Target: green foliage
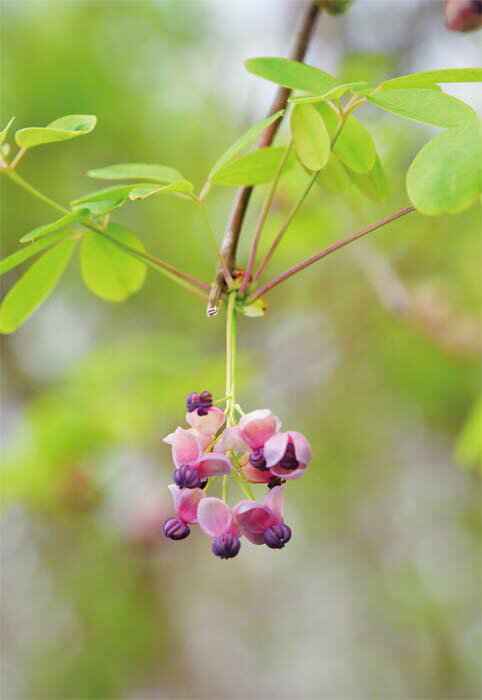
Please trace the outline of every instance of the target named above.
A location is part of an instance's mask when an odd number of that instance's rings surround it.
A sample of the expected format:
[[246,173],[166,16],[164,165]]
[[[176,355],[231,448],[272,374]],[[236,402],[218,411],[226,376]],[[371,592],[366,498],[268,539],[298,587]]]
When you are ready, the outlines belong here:
[[134,163],[127,163],[123,164],[117,164],[89,170],[87,176],[97,179],[114,180],[146,180],[150,182],[169,183],[182,179],[182,175],[176,170],[170,167],[156,164]]
[[8,134],[8,132],[15,118],[16,117],[12,117],[4,129],[0,131],[0,147],[2,146]]
[[41,258],[33,264],[8,292],[0,308],[0,332],[5,333],[10,333],[17,329],[50,294],[59,280],[74,250],[75,240],[66,240],[59,243],[43,254]]
[[345,13],[349,9],[352,4],[353,0],[318,0],[320,7],[330,15],[337,15]]
[[95,232],[87,233],[83,238],[81,246],[80,261],[82,276],[87,287],[95,294],[106,301],[121,302],[140,289],[144,281],[146,273],[146,266],[138,260],[129,256],[126,252],[109,240],[108,236],[125,246],[144,252],[145,248],[139,238],[130,231],[120,225],[111,223],[106,230],[106,236]]
[[412,163],[407,174],[407,190],[410,200],[421,213],[432,216],[447,213],[455,214],[462,211],[475,202],[482,190],[482,148],[481,123],[477,118],[463,127],[451,129],[437,136],[424,146]]
[[16,267],[28,259],[34,256],[46,248],[52,245],[68,235],[72,235],[70,231],[63,231],[58,233],[48,234],[40,240],[38,240],[29,245],[22,248],[10,255],[0,261],[0,275],[4,274]]
[[330,89],[321,95],[309,95],[293,97],[288,100],[290,103],[299,104],[311,104],[330,99],[339,99],[348,91],[355,93],[357,93],[369,84],[364,81],[355,81],[357,82],[345,83],[341,83]]
[[455,127],[460,126],[465,122],[473,120],[475,113],[473,109],[463,102],[444,93],[415,87],[410,89],[394,89],[368,96],[369,101],[382,109],[409,119],[442,127]]
[[270,125],[282,116],[285,110],[280,110],[261,122],[255,124],[242,135],[236,142],[231,145],[215,163],[209,172],[208,179],[214,181],[215,176],[230,162],[240,153],[255,141],[266,129]]
[[322,169],[326,164],[330,156],[330,137],[322,117],[318,111],[310,104],[294,105],[291,116],[291,132],[295,150],[300,160],[305,167],[313,171]]
[[95,127],[97,119],[94,115],[69,115],[53,121],[45,127],[30,127],[22,129],[16,132],[15,139],[18,146],[24,149],[28,149],[40,145],[68,140],[90,133]]
[[332,76],[312,66],[285,58],[265,57],[248,59],[245,63],[245,66],[249,72],[260,77],[288,88],[300,90],[313,93],[316,95],[323,94],[332,88],[336,86],[337,82]]
[[[349,168],[353,171],[359,173],[364,173],[368,172],[373,168],[376,158],[376,150],[371,136],[366,128],[357,118],[350,114],[346,119],[337,139],[333,147],[333,151],[340,160]],[[315,106],[322,116],[328,129],[331,139],[333,139],[339,122],[339,118],[336,114],[328,105],[322,103]]]
[[384,169],[380,160],[377,155],[375,163],[372,169],[366,173],[359,173],[352,171],[350,177],[361,192],[374,201],[383,201],[387,197],[389,189],[388,182]]
[[[123,185],[106,188],[92,192],[80,198],[70,202],[70,206],[75,209],[87,209],[93,216],[101,216],[113,210],[122,206],[129,200],[129,196],[132,191],[139,186],[138,183],[132,183],[127,185]],[[157,188],[157,183],[154,183]]]
[[464,467],[469,468],[477,467],[482,469],[482,397],[475,404],[469,414],[464,424],[456,442],[455,451],[456,458]]
[[482,82],[482,68],[460,68],[458,69],[443,69],[420,72],[398,77],[383,81],[380,85],[381,90],[389,90],[410,87],[416,88],[419,87],[425,87],[428,82],[436,83],[467,82]]
[[142,200],[156,194],[171,194],[175,195],[180,193],[191,194],[193,190],[193,184],[185,179],[180,179],[161,187],[152,183],[136,186],[129,194],[129,199],[134,200]]
[[70,225],[88,217],[90,213],[89,209],[83,208],[74,211],[47,225],[39,227],[19,238],[21,243],[28,242],[36,240],[41,237],[67,227]]
[[[244,185],[253,185],[265,183],[273,179],[277,171],[284,153],[285,149],[281,147],[266,147],[248,153],[235,160],[230,161],[217,171],[212,180],[214,184],[235,186]],[[289,158],[286,167],[290,166]]]
[[351,188],[352,181],[346,169],[337,156],[332,152],[328,161],[325,166],[320,172],[317,178],[317,182],[325,189],[329,192],[336,194],[344,194]]

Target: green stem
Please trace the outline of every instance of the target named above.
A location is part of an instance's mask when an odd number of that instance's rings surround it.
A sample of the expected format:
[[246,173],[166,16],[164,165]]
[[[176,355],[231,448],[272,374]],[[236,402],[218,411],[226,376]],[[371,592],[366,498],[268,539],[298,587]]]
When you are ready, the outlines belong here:
[[36,198],[51,207],[64,214],[70,213],[70,211],[57,203],[36,189],[25,180],[15,171],[8,168],[3,169],[3,171],[9,178],[19,186]]
[[226,326],[226,395],[228,398],[226,404],[227,425],[230,426],[234,423],[235,390],[236,355],[237,329],[237,317],[235,304],[236,302],[236,292],[231,292],[228,296],[228,300]]
[[212,244],[224,276],[228,288],[232,287],[234,281],[228,268],[225,260],[219,249],[202,200],[196,198],[195,200],[199,206],[202,218],[207,230],[209,238]]

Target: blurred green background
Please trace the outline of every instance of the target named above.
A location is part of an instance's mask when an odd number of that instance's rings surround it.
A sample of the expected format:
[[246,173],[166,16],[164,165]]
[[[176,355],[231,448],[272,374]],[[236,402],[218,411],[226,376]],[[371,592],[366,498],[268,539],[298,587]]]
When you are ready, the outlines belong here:
[[[124,304],[104,304],[83,286],[75,258],[55,293],[15,335],[3,338],[2,561],[2,697],[6,700],[68,700],[173,698],[472,699],[480,695],[480,516],[478,411],[480,339],[480,209],[480,205],[458,216],[430,219],[414,214],[327,259],[273,291],[265,319],[240,319],[239,399],[246,410],[269,406],[288,427],[304,432],[312,442],[315,457],[306,476],[288,488],[286,519],[296,534],[283,553],[243,543],[240,557],[225,563],[211,556],[208,539],[195,531],[188,540],[174,544],[161,536],[161,522],[172,514],[170,450],[160,439],[183,421],[183,398],[189,391],[209,389],[218,396],[224,395],[224,318],[206,319],[204,304],[151,270],[143,289]],[[62,203],[96,188],[85,170],[118,162],[154,162],[175,166],[200,187],[213,161],[249,124],[265,115],[275,88],[244,72],[242,61],[253,55],[286,55],[293,27],[307,3],[293,0],[28,1],[2,0],[1,123],[16,115],[16,127],[43,125],[67,113],[94,113],[100,121],[89,137],[33,150],[20,166],[21,174]],[[375,79],[411,71],[476,65],[480,60],[480,36],[446,32],[439,0],[358,0],[350,13],[340,18],[322,17],[307,60],[346,79]],[[341,199],[316,188],[268,269],[266,279],[339,238],[407,204],[403,172],[433,130],[367,109],[364,114],[391,179],[389,201],[377,204],[353,193]],[[183,201],[158,198],[115,211],[112,219],[133,228],[151,252],[210,282],[215,263],[196,211]],[[2,256],[16,250],[20,235],[56,217],[43,205],[2,180]],[[296,172],[284,179],[264,241],[265,246],[304,183]],[[235,193],[233,188],[215,188],[206,203],[219,240]],[[243,262],[263,188],[257,188],[239,255]],[[480,108],[481,94],[468,86],[451,86],[449,91]],[[17,269],[6,276],[6,291],[20,274]]]

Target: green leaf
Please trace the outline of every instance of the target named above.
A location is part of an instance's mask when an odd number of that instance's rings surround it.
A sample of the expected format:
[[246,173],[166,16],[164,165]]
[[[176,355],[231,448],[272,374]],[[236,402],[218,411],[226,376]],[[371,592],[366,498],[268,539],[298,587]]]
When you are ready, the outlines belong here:
[[482,142],[481,123],[477,118],[462,127],[450,129],[438,135],[422,148],[410,166],[407,175],[407,191],[412,204],[422,213],[428,215],[439,215],[445,213],[458,213],[469,207],[477,198],[482,189]]
[[377,157],[373,168],[369,172],[362,174],[351,172],[350,176],[352,180],[361,192],[374,201],[380,201],[385,199],[388,194],[388,182],[382,165],[378,157]]
[[418,87],[422,86],[428,82],[438,83],[461,82],[482,82],[482,68],[460,68],[458,69],[444,69],[421,72],[398,77],[384,81],[380,85],[381,90],[389,90],[401,88]]
[[320,172],[317,178],[317,183],[330,193],[338,194],[342,194],[348,191],[351,186],[351,179],[343,165],[334,153],[331,153],[328,161],[324,168]]
[[214,165],[209,174],[208,179],[213,180],[214,176],[220,171],[222,167],[232,160],[242,151],[254,142],[265,130],[268,126],[281,117],[285,110],[280,110],[261,122],[255,124],[227,149]]
[[146,273],[145,264],[134,258],[124,251],[107,237],[107,235],[126,246],[144,253],[145,249],[139,238],[132,232],[117,224],[110,223],[106,231],[106,236],[94,232],[86,234],[82,241],[80,259],[82,276],[87,287],[95,294],[105,300],[116,302],[124,301],[128,296],[140,289],[144,281]]
[[39,260],[35,261],[25,273],[8,292],[0,308],[0,333],[11,333],[25,321],[47,297],[55,287],[72,255],[75,244],[75,240],[66,240],[59,243],[43,254]]
[[5,140],[9,130],[15,118],[16,117],[12,117],[6,126],[1,132],[0,130],[0,147],[2,146]]
[[469,468],[477,466],[482,466],[481,462],[482,458],[482,399],[479,399],[473,407],[461,430],[456,442],[455,451],[456,458],[464,467]]
[[292,111],[290,123],[293,142],[295,150],[300,160],[305,167],[314,171],[322,169],[328,161],[330,154],[330,138],[326,127],[323,118],[313,105],[308,104],[295,105]]
[[40,240],[36,241],[28,246],[25,246],[0,261],[0,275],[4,274],[40,252],[41,251],[57,242],[71,233],[69,230],[47,235]]
[[132,190],[129,195],[129,199],[134,200],[142,200],[155,194],[165,194],[192,193],[193,189],[193,184],[187,180],[181,179],[164,186],[152,184],[139,185]]
[[92,215],[99,216],[103,215],[116,208],[123,206],[128,200],[130,192],[138,187],[138,183],[131,183],[129,184],[106,188],[89,193],[83,197],[70,202],[70,206],[75,209],[81,208],[89,210]]
[[311,104],[323,101],[329,99],[338,99],[344,95],[349,90],[355,93],[367,87],[369,84],[364,81],[356,81],[358,82],[342,83],[337,85],[321,95],[300,96],[289,98],[288,102],[296,104]]
[[45,127],[31,127],[22,129],[16,132],[15,139],[18,146],[22,148],[27,149],[43,144],[67,140],[90,133],[94,129],[97,119],[94,115],[68,115],[52,122]]
[[117,164],[100,168],[92,169],[87,172],[88,176],[96,179],[117,180],[129,179],[136,180],[146,180],[151,182],[168,183],[182,179],[182,175],[175,169],[165,166],[155,164],[133,163],[127,163],[125,164]]
[[[258,149],[248,153],[235,160],[228,163],[215,175],[212,181],[216,184],[237,186],[238,185],[254,185],[268,182],[274,178],[286,148],[278,147],[268,147],[266,148]],[[292,165],[292,159],[288,158],[285,166],[287,170]]]
[[368,100],[380,108],[409,119],[442,127],[456,127],[475,118],[475,113],[473,109],[462,101],[441,92],[434,91],[429,89],[414,88],[412,89],[395,89],[369,96]]
[[83,208],[85,209],[78,209],[45,226],[39,227],[26,234],[19,239],[21,243],[33,241],[43,236],[56,231],[89,216],[90,212],[89,209]]
[[[352,170],[358,173],[364,173],[368,172],[373,168],[376,158],[376,150],[371,136],[365,127],[357,118],[350,114],[346,120],[334,145],[332,150],[345,165]],[[336,129],[339,122],[339,118],[329,106],[323,103],[316,104],[316,108],[323,117],[332,140]]]
[[290,59],[273,57],[261,57],[249,59],[244,63],[248,71],[258,76],[275,83],[288,88],[301,90],[319,95],[324,93],[337,85],[337,80],[330,75],[312,66],[296,61]]

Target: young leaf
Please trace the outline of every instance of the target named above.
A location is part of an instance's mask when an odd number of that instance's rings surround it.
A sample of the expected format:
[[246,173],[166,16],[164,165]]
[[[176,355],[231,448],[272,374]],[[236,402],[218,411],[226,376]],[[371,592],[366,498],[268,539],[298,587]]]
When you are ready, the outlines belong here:
[[409,119],[442,127],[456,127],[475,118],[475,113],[473,109],[462,101],[441,92],[419,88],[411,89],[394,89],[368,96],[368,100],[380,108]]
[[482,142],[481,123],[477,118],[462,127],[450,129],[438,135],[422,148],[410,166],[407,175],[407,191],[412,204],[422,213],[428,215],[439,215],[445,213],[458,213],[469,207],[477,198],[482,189]]
[[114,209],[124,205],[128,200],[129,195],[131,191],[138,187],[138,183],[131,183],[129,184],[106,188],[92,192],[79,199],[70,202],[70,206],[75,209],[82,208],[87,209],[92,215],[99,216],[103,215]]
[[16,117],[12,117],[6,126],[1,132],[0,130],[0,147],[2,146],[4,142],[10,128],[15,118]]
[[0,261],[0,276],[21,264],[26,260],[65,237],[71,233],[69,230],[47,235],[41,239],[34,242],[28,246],[23,247]]
[[243,150],[253,143],[265,130],[268,126],[281,117],[284,111],[285,110],[280,110],[261,122],[255,124],[227,149],[214,165],[209,174],[208,179],[213,180],[214,176],[220,171],[222,167],[232,160]]
[[302,104],[300,105],[295,105],[292,111],[290,123],[293,142],[295,150],[300,160],[305,167],[313,171],[320,170],[325,166],[328,161],[330,154],[330,137],[322,117],[312,104]]
[[351,186],[351,179],[343,165],[334,153],[331,153],[329,160],[325,166],[320,172],[317,178],[317,183],[330,193],[338,194],[342,194],[348,191]]
[[357,94],[359,90],[367,89],[368,83],[364,81],[356,81],[358,82],[344,83],[337,85],[321,95],[291,97],[288,101],[291,103],[298,104],[310,104],[320,102],[329,99],[338,99],[344,95],[349,90]]
[[15,139],[18,146],[22,148],[27,149],[43,144],[67,140],[90,133],[94,129],[97,119],[94,115],[68,115],[52,122],[45,127],[30,127],[22,129],[16,132]]
[[398,77],[384,81],[380,85],[381,90],[389,90],[401,88],[418,87],[422,86],[428,82],[438,83],[461,82],[482,82],[482,68],[460,68],[458,69],[444,69],[427,71]]
[[0,333],[11,333],[23,323],[47,297],[53,290],[65,268],[74,250],[75,240],[66,240],[59,243],[43,254],[39,260],[35,261],[25,273],[8,292],[0,308]]
[[361,192],[374,201],[384,200],[388,194],[388,184],[385,172],[379,158],[377,157],[373,168],[368,172],[364,174],[360,174],[352,171],[350,174],[352,180]]
[[114,243],[109,240],[108,236],[115,239],[124,245],[144,253],[145,249],[139,238],[130,231],[119,225],[111,223],[106,230],[107,237],[95,232],[86,234],[82,241],[80,259],[82,276],[87,287],[95,294],[105,300],[116,302],[124,301],[128,296],[140,289],[144,281],[146,273],[145,264],[134,258]]
[[90,212],[89,209],[83,208],[85,209],[78,209],[45,226],[39,227],[31,231],[20,238],[20,242],[23,243],[33,241],[48,234],[56,231],[89,216]]
[[137,186],[129,193],[129,199],[134,200],[142,200],[155,194],[167,194],[192,193],[193,189],[193,184],[187,180],[181,179],[164,186],[149,183]]
[[[347,118],[332,149],[337,156],[349,169],[359,173],[364,173],[368,172],[373,168],[376,158],[376,150],[372,139],[369,133],[362,123],[355,117],[350,114]],[[328,105],[321,103],[316,105],[316,109],[321,113],[326,125],[331,139],[333,139],[339,121],[339,117],[335,113]]]
[[[278,147],[267,147],[250,152],[233,161],[230,161],[217,172],[212,181],[216,184],[237,186],[238,185],[254,185],[268,182],[274,178],[286,148]],[[288,169],[292,163],[288,157],[285,167]]]
[[319,95],[324,93],[337,85],[337,80],[330,75],[312,66],[296,61],[290,59],[273,57],[261,57],[249,59],[244,63],[248,71],[258,76],[275,83],[288,88],[301,90]]
[[133,163],[128,163],[124,164],[117,164],[100,168],[92,169],[87,172],[88,176],[96,179],[115,180],[122,180],[126,179],[139,180],[146,180],[150,182],[167,183],[182,179],[182,175],[175,169],[165,166],[155,164]]

